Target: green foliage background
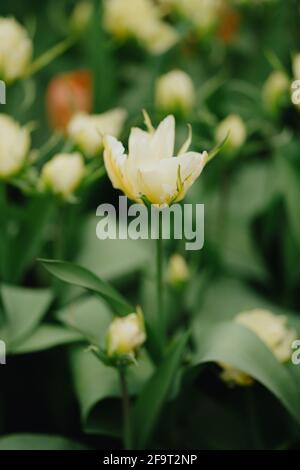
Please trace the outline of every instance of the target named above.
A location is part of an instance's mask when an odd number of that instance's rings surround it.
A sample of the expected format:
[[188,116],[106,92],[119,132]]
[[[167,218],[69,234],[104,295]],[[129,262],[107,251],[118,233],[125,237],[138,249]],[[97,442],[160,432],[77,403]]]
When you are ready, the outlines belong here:
[[[210,164],[189,193],[186,202],[204,202],[206,211],[205,245],[203,251],[186,253],[192,276],[183,290],[175,291],[169,287],[166,297],[170,331],[176,339],[162,365],[157,368],[149,351],[142,354],[139,365],[130,370],[130,390],[133,396],[144,390],[135,403],[134,416],[138,433],[136,447],[214,449],[299,448],[300,394],[300,367],[279,364],[256,336],[231,321],[242,310],[265,307],[279,314],[284,313],[300,334],[300,208],[300,157],[299,110],[287,99],[279,113],[270,115],[264,108],[261,94],[262,86],[274,67],[274,55],[290,76],[292,54],[300,50],[300,22],[299,3],[295,0],[278,1],[240,6],[241,24],[235,40],[228,45],[213,37],[198,44],[182,42],[162,56],[151,56],[134,44],[117,45],[101,28],[100,16],[94,15],[85,33],[75,45],[22,86],[14,86],[7,92],[7,105],[2,109],[23,123],[33,120],[39,123],[33,135],[33,148],[39,148],[51,135],[45,108],[45,93],[50,80],[60,72],[89,68],[94,76],[94,111],[99,113],[118,105],[126,107],[129,115],[122,137],[127,138],[131,125],[142,125],[141,109],[146,108],[156,124],[163,117],[154,107],[154,84],[159,75],[174,68],[181,68],[191,74],[197,90],[197,102],[189,120],[193,127],[193,148],[200,151],[214,147],[214,131],[219,121],[232,112],[244,118],[248,131],[247,141],[233,161],[229,161],[221,154]],[[100,298],[89,295],[80,288],[55,281],[35,259],[40,258],[58,258],[84,266],[116,287],[130,304],[140,303],[150,324],[154,323],[153,248],[151,242],[115,241],[99,242],[95,236],[95,209],[102,202],[116,202],[117,195],[107,178],[93,184],[79,205],[66,208],[60,223],[62,245],[51,245],[51,232],[58,208],[49,201],[27,199],[17,188],[9,187],[9,204],[5,213],[6,220],[17,218],[21,227],[19,236],[9,240],[7,270],[1,277],[1,339],[6,339],[8,346],[7,366],[1,367],[0,410],[0,448],[98,448],[119,447],[121,431],[119,389],[115,371],[102,365],[86,348],[81,334],[97,343],[102,341],[111,317],[110,309]],[[0,16],[13,15],[34,33],[34,55],[38,56],[66,36],[68,18],[75,2],[67,0],[1,1]],[[228,388],[219,378],[218,360],[230,363],[250,374],[258,380],[252,388]],[[184,249],[177,240],[166,243],[166,257]],[[28,89],[32,89],[32,102],[25,110],[18,104]],[[178,141],[187,133],[185,120],[178,119]],[[188,324],[192,325],[190,338],[180,337]],[[149,390],[142,388],[151,376]]]

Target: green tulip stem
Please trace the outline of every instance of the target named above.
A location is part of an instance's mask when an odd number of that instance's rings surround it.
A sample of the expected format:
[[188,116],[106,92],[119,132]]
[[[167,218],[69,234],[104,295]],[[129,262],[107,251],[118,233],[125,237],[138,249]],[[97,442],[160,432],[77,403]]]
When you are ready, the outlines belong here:
[[163,303],[163,251],[162,228],[162,221],[161,214],[159,214],[159,232],[157,241],[156,258],[156,277],[157,299],[157,317],[158,325],[160,326],[160,330],[162,330],[162,337],[164,337],[165,331],[165,321]]
[[126,368],[122,367],[119,367],[119,373],[121,392],[122,398],[123,420],[123,445],[125,450],[130,450],[132,447],[131,420],[130,413],[130,401],[127,383],[126,376]]

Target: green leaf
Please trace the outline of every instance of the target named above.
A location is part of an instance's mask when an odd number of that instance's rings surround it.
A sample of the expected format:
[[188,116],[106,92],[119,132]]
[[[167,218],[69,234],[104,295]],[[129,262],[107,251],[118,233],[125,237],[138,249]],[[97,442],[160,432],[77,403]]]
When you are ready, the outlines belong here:
[[139,449],[144,448],[149,440],[159,417],[162,408],[169,395],[170,389],[177,373],[179,368],[186,343],[189,335],[185,334],[173,344],[166,357],[143,388],[136,402],[133,412],[133,423],[135,436],[134,439],[135,447]]
[[31,353],[39,351],[56,347],[65,344],[71,343],[82,340],[82,336],[76,332],[60,326],[59,325],[45,324],[39,327],[28,337],[24,340],[18,343],[15,347],[11,347],[10,352],[12,354],[22,354]]
[[92,344],[99,346],[103,346],[105,341],[105,337],[107,330],[112,318],[111,312],[105,303],[100,298],[94,297],[89,297],[71,303],[57,312],[56,317],[68,327],[78,332]]
[[70,263],[53,260],[40,260],[44,266],[52,275],[65,282],[80,287],[85,288],[98,294],[108,303],[116,315],[126,315],[134,311],[134,309],[114,288],[91,272],[83,267]]
[[198,328],[193,328],[193,332],[196,345],[196,350],[193,360],[194,365],[203,364],[209,362],[224,362],[248,374],[267,388],[272,394],[276,396],[295,419],[300,423],[300,414],[299,393],[297,385],[293,377],[285,366],[279,362],[263,342],[251,331],[245,327],[232,322],[228,322],[208,324],[198,322]]
[[44,434],[33,434],[22,433],[18,434],[12,434],[4,436],[0,438],[0,450],[86,450],[86,447],[78,443],[63,437],[59,436]]
[[143,268],[149,261],[151,257],[151,244],[144,240],[122,240],[118,239],[114,240],[109,239],[100,241],[95,235],[96,227],[100,219],[93,215],[88,217],[86,222],[83,227],[82,236],[81,248],[76,258],[76,263],[92,271],[103,279],[108,280],[116,279],[124,280],[125,276]]
[[[119,437],[122,429],[121,416],[121,408],[119,403],[120,391],[119,378],[116,370],[106,366],[92,354],[93,353],[82,347],[73,347],[70,352],[70,356],[71,366],[75,389],[80,404],[81,416],[84,428],[86,432],[94,434],[104,434]],[[133,366],[128,369],[128,381],[130,393],[134,395],[138,393],[152,372],[152,365],[147,356],[142,354],[138,359],[136,366]]]
[[5,285],[1,285],[0,291],[7,321],[8,345],[9,348],[22,341],[26,337],[32,333],[39,323],[49,307],[52,300],[52,292],[46,289],[31,289]]

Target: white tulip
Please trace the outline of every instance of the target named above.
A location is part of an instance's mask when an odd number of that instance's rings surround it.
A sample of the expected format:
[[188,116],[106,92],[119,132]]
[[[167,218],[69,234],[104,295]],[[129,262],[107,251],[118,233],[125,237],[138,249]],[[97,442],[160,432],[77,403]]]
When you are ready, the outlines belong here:
[[241,147],[245,142],[247,135],[246,128],[244,123],[240,116],[233,114],[231,114],[221,122],[218,126],[216,130],[216,140],[221,143],[226,137],[228,134],[228,138],[226,142],[225,149],[235,150]]
[[[291,346],[297,335],[295,330],[287,327],[287,317],[280,315],[276,315],[269,311],[264,309],[256,309],[249,311],[240,313],[235,319],[235,322],[249,329],[261,339],[274,355],[279,362],[283,363],[289,360],[291,356]],[[253,381],[252,377],[242,371],[224,363],[220,363],[221,367],[224,369],[221,375],[222,379],[227,382],[244,386],[251,385]]]
[[293,74],[295,79],[300,80],[300,53],[299,53],[295,55],[293,59]]
[[28,130],[26,127],[22,127],[10,117],[0,113],[0,179],[5,179],[14,175],[20,171],[24,165],[30,148],[30,135]]
[[120,355],[129,355],[134,356],[137,349],[145,342],[146,338],[143,316],[140,312],[138,313],[132,313],[124,317],[116,317],[110,325],[107,334],[107,353],[109,356]]
[[173,111],[180,110],[186,112],[192,108],[195,98],[195,92],[193,83],[188,74],[180,70],[173,70],[159,78],[156,85],[155,96],[156,105],[160,109],[167,111]]
[[183,284],[188,281],[190,274],[188,266],[186,261],[182,256],[178,254],[174,254],[170,258],[167,270],[167,279],[170,284],[176,287],[177,286]]
[[126,156],[122,143],[110,135],[105,138],[104,160],[107,172],[114,187],[121,190],[132,200],[140,202],[144,196],[150,203],[160,206],[166,206],[183,199],[188,190],[201,173],[207,161],[208,156],[207,152],[199,153],[188,151],[190,136],[180,151],[178,156],[174,157],[175,125],[175,120],[173,116],[167,116],[160,124],[156,130],[149,128],[148,132],[137,128],[132,128],[129,139],[129,152]]
[[67,132],[69,137],[84,153],[90,156],[94,156],[102,150],[103,146],[103,139],[104,135],[109,134],[117,137],[120,133],[127,115],[126,111],[122,109],[117,108],[102,114],[96,115],[90,115],[81,112],[74,115],[69,124]]
[[279,70],[275,70],[277,71],[272,72],[266,81],[263,87],[262,94],[263,100],[266,107],[271,111],[277,111],[280,107],[285,96],[288,92],[290,87],[289,79],[285,73]]
[[32,43],[25,29],[13,18],[8,18],[0,17],[0,77],[6,82],[11,82],[22,77],[25,73],[28,66],[31,61],[32,55]]
[[73,194],[80,184],[85,173],[85,168],[82,156],[78,153],[73,153],[69,154],[58,154],[45,164],[42,170],[41,179],[46,188],[48,188],[54,193],[64,197],[67,197]]
[[132,0],[128,1],[120,0],[105,0],[104,5],[104,27],[119,40],[124,40],[130,38],[134,38],[138,41],[151,52],[155,54],[159,54],[164,52],[172,46],[178,39],[178,35],[172,27],[161,19],[159,10],[151,0]]

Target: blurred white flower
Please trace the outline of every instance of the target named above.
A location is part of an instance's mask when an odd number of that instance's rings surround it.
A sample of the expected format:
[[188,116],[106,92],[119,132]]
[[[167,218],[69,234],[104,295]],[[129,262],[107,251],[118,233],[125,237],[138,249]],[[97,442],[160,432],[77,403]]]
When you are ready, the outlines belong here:
[[176,286],[181,285],[188,281],[190,274],[188,266],[185,259],[180,254],[173,254],[170,258],[168,265],[167,272],[167,279],[170,284],[176,287]]
[[208,32],[215,27],[218,22],[220,18],[220,13],[221,9],[224,4],[224,0],[166,0],[166,3],[169,3],[177,12],[185,17],[193,24],[195,28],[200,34]]
[[0,17],[0,78],[8,83],[20,78],[24,75],[32,57],[32,43],[26,30],[13,18],[8,18]]
[[151,52],[155,54],[163,53],[167,50],[178,40],[178,36],[175,30],[161,19],[160,12],[151,0],[132,0],[128,1],[120,0],[105,0],[104,5],[104,27],[119,40],[124,40],[130,38],[134,38],[138,41]]
[[[264,309],[256,309],[241,313],[235,318],[236,322],[248,328],[253,332],[261,339],[274,355],[278,361],[283,363],[289,360],[291,356],[291,344],[296,339],[297,335],[295,330],[287,327],[287,317],[280,315],[276,315],[269,311]],[[221,367],[224,369],[221,376],[224,381],[231,383],[245,386],[253,384],[253,378],[243,372],[224,363],[220,363]]]
[[155,94],[156,106],[160,109],[173,112],[177,110],[185,112],[189,111],[193,106],[195,98],[195,91],[193,82],[188,74],[180,70],[174,70],[163,75],[157,80]]
[[58,154],[45,164],[42,169],[41,178],[42,182],[46,188],[50,189],[53,193],[64,197],[65,198],[71,196],[80,184],[85,174],[85,168],[82,156],[78,153],[72,153],[70,154]]
[[284,99],[288,92],[290,87],[290,83],[288,78],[286,74],[282,71],[276,70],[270,74],[263,87],[262,94],[263,100],[266,108],[273,112],[278,110],[283,103]]
[[107,334],[107,353],[109,356],[122,355],[129,355],[134,357],[136,350],[146,341],[146,336],[143,317],[141,312],[136,313],[132,313],[124,317],[115,317],[109,327]]
[[294,56],[292,65],[293,67],[293,74],[295,79],[300,80],[300,53],[299,53]]
[[175,120],[173,116],[167,116],[160,124],[156,130],[152,128],[148,118],[148,132],[137,128],[132,128],[129,139],[129,150],[128,155],[125,154],[123,145],[115,138],[108,135],[105,140],[104,160],[107,172],[114,187],[121,190],[132,200],[141,202],[145,196],[150,203],[163,206],[182,200],[188,190],[201,173],[207,161],[208,156],[207,152],[199,153],[188,151],[191,135],[179,152],[178,156],[174,157],[175,125]]
[[91,115],[81,112],[74,115],[69,123],[67,131],[69,137],[83,152],[89,156],[94,156],[102,150],[103,146],[103,139],[104,135],[109,134],[118,137],[122,129],[127,114],[125,110],[117,108],[110,111],[97,115]]
[[247,135],[246,128],[244,123],[240,116],[232,114],[227,117],[217,126],[216,133],[216,139],[218,142],[222,142],[228,134],[228,138],[225,145],[224,150],[228,149],[229,150],[235,150],[241,147],[245,142]]
[[0,114],[0,179],[5,179],[14,175],[20,171],[24,165],[30,148],[30,133],[26,127],[21,127],[17,122],[7,115]]

